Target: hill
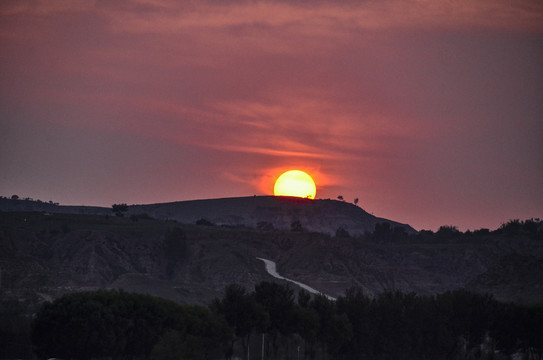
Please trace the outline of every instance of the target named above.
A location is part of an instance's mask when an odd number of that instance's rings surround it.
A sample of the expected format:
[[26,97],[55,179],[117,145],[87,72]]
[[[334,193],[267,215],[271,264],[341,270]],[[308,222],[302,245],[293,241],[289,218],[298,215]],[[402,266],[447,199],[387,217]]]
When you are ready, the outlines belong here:
[[[374,230],[376,224],[388,223],[393,227],[398,227],[409,233],[415,233],[414,229],[408,225],[371,215],[359,207],[342,201],[332,200],[314,200],[290,197],[258,196],[250,197],[226,198],[186,201],[128,206],[127,215],[147,215],[156,219],[173,220],[183,223],[194,223],[200,219],[204,219],[214,224],[220,225],[257,227],[260,222],[261,226],[272,226],[277,229],[290,230],[292,222],[299,221],[304,230],[325,233],[333,235],[340,227],[353,235],[360,235]],[[0,197],[0,211],[34,211],[54,213],[103,215],[112,214],[111,208],[90,206],[68,206],[30,200],[14,200]]]
[[255,228],[259,225],[272,225],[275,229],[290,230],[292,222],[299,221],[304,230],[334,235],[339,228],[344,229],[353,235],[360,235],[374,230],[377,223],[389,223],[393,227],[399,227],[409,233],[415,233],[414,229],[408,225],[371,215],[359,207],[349,203],[335,200],[315,200],[291,197],[259,196],[201,200],[143,205],[133,205],[129,207],[128,214],[147,214],[154,218],[175,220],[182,223],[194,223],[201,218],[218,225],[228,225],[233,226],[242,225]]
[[392,229],[356,237],[341,233],[336,236],[317,232],[251,228],[246,226],[218,226],[190,224],[151,218],[147,215],[117,216],[33,212],[0,212],[0,297],[18,299],[34,303],[55,298],[64,293],[97,288],[117,288],[156,295],[183,303],[208,303],[214,296],[219,296],[229,283],[238,283],[250,289],[258,282],[275,280],[266,270],[259,257],[277,262],[277,271],[283,276],[305,284],[334,297],[344,294],[346,289],[353,286],[361,287],[367,295],[373,295],[388,290],[431,294],[466,287],[476,291],[493,293],[499,300],[531,303],[543,301],[541,282],[543,275],[543,241],[522,235],[506,235],[493,232],[464,236],[440,237],[439,232],[433,235],[399,232]]

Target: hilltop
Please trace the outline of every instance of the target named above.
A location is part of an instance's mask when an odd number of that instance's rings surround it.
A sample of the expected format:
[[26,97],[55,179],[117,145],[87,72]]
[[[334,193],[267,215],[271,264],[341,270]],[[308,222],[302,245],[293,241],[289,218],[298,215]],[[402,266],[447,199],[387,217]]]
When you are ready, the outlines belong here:
[[153,204],[149,205],[133,205],[129,207],[128,214],[147,214],[154,218],[175,220],[184,223],[193,223],[200,219],[204,219],[218,225],[228,225],[232,226],[241,225],[252,227],[271,225],[274,229],[290,230],[293,222],[298,221],[304,230],[334,235],[340,227],[353,235],[360,235],[374,230],[376,224],[388,223],[393,227],[400,227],[408,233],[416,232],[411,226],[387,219],[377,217],[370,214],[354,204],[336,200],[315,200],[292,197],[258,196],[244,197],[200,200]]
[[[398,227],[409,233],[416,232],[411,226],[387,219],[377,217],[368,213],[358,206],[346,202],[335,200],[315,200],[291,197],[259,196],[198,200],[128,206],[127,215],[144,215],[163,220],[173,220],[183,223],[194,223],[199,220],[203,219],[217,225],[257,227],[264,226],[282,230],[290,230],[292,223],[298,221],[304,230],[334,235],[339,228],[346,230],[352,235],[360,235],[374,230],[376,224],[388,223],[393,227]],[[36,211],[54,213],[102,215],[112,215],[111,208],[88,206],[69,206],[29,200],[15,200],[3,198],[0,201],[0,211]]]

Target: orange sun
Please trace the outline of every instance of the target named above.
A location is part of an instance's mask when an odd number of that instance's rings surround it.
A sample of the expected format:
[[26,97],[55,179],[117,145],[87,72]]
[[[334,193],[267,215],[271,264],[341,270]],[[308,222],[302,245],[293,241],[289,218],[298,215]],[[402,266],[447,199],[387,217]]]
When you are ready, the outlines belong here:
[[291,170],[284,173],[277,178],[274,188],[274,196],[290,196],[314,199],[316,194],[316,186],[311,176],[304,172],[299,170]]

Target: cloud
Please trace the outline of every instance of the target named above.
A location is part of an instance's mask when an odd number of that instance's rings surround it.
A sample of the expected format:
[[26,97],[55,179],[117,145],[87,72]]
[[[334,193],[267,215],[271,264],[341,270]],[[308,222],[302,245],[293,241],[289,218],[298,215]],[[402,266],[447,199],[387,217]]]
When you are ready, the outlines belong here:
[[[477,0],[441,1],[406,0],[354,1],[185,2],[144,0],[123,2],[5,1],[0,4],[0,75],[0,115],[14,127],[21,140],[3,152],[5,168],[15,173],[52,178],[29,170],[24,172],[16,160],[23,144],[29,149],[42,142],[33,130],[40,126],[61,131],[59,148],[27,160],[37,159],[53,167],[55,156],[62,152],[61,143],[72,144],[69,137],[89,136],[85,151],[74,152],[69,166],[88,162],[99,170],[99,160],[86,153],[102,139],[128,136],[131,151],[118,158],[99,157],[108,171],[116,172],[115,161],[129,163],[123,173],[135,172],[134,183],[120,189],[128,197],[154,181],[136,161],[126,161],[131,155],[146,158],[146,167],[155,162],[174,163],[175,173],[186,185],[156,181],[165,200],[168,186],[184,192],[180,196],[190,198],[207,195],[205,184],[217,194],[241,195],[256,190],[266,193],[275,173],[289,167],[308,168],[320,178],[320,196],[335,198],[340,190],[345,197],[361,197],[372,210],[414,222],[431,213],[436,197],[453,203],[459,217],[461,207],[477,208],[483,197],[519,197],[527,205],[543,170],[530,164],[543,163],[535,150],[540,148],[543,82],[541,39],[543,32],[543,5],[538,1]],[[98,171],[84,172],[98,184],[107,184],[107,178]],[[166,165],[153,168],[153,174],[164,179],[169,176]],[[478,212],[494,212],[495,204]],[[511,189],[517,181],[524,190]],[[411,209],[415,201],[421,208]]]
[[51,1],[45,0],[5,0],[0,5],[0,16],[34,15],[41,16],[48,16],[62,13],[87,12],[92,11],[96,4],[96,0],[55,0]]
[[232,30],[278,28],[296,30],[298,35],[320,36],[338,35],[346,30],[405,28],[419,27],[428,28],[477,28],[519,30],[542,32],[543,6],[540,1],[526,0],[512,2],[504,0],[476,0],[446,1],[418,0],[383,0],[379,1],[353,1],[335,2],[327,1],[309,2],[265,1],[259,2],[236,1],[226,2],[200,2],[196,5],[181,5],[176,1],[147,2],[147,11],[131,11],[127,17],[125,6],[117,12],[108,7],[106,14],[116,20],[115,30],[142,33],[175,33],[192,29],[211,29]]

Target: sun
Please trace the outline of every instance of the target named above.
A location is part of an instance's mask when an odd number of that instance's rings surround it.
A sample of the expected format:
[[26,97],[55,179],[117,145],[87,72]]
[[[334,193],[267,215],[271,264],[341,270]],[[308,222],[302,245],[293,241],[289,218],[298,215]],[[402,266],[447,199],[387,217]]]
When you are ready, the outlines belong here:
[[314,199],[316,194],[316,186],[311,176],[304,172],[299,170],[289,170],[278,177],[275,183],[274,190],[274,196],[290,196]]

